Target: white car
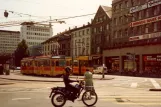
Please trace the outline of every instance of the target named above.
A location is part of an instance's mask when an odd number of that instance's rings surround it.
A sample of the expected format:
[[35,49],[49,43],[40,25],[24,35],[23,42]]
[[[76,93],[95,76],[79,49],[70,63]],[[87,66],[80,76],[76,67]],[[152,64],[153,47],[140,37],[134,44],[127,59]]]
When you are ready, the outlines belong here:
[[103,67],[101,66],[99,67],[98,67],[95,69],[93,71],[94,74],[98,74],[101,73],[102,74],[104,68],[104,72],[106,75],[107,71],[107,67]]

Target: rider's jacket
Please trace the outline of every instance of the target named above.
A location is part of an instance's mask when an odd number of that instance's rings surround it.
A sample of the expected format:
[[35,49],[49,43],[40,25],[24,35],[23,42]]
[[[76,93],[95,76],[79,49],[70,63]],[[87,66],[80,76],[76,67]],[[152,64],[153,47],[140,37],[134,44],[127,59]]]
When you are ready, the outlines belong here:
[[65,86],[66,87],[70,87],[68,86],[72,84],[69,84],[73,82],[78,82],[74,80],[70,80],[69,75],[63,75],[63,79]]

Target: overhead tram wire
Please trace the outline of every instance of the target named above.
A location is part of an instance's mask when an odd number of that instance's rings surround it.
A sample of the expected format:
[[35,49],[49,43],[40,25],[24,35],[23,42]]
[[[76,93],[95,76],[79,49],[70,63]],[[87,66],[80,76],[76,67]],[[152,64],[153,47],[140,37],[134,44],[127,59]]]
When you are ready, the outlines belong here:
[[[80,17],[84,17],[96,14],[97,13],[93,13],[89,14],[81,15],[77,16],[73,16],[61,18],[50,20],[42,21],[38,22],[34,22],[38,24],[39,23],[45,23],[55,21],[60,21],[66,19],[71,19]],[[132,7],[128,7],[124,8],[121,8],[122,12],[124,10],[130,9]],[[33,17],[39,17],[37,16],[30,15],[28,14],[20,13],[20,14],[27,15]],[[104,12],[109,12],[113,10],[111,9],[112,10],[110,10]],[[5,25],[0,25],[1,27],[5,26],[4,27],[6,26]],[[117,9],[114,11],[116,11],[121,9]],[[115,14],[116,14],[120,12],[115,12]],[[13,27],[11,26],[7,26],[5,27]],[[15,24],[13,24],[14,27]],[[0,10],[2,10],[1,8]],[[16,13],[18,13],[17,11]],[[11,23],[10,25],[12,25]],[[16,26],[18,26],[17,24]],[[139,5],[138,4],[138,6],[139,6]],[[141,5],[140,4],[140,6],[141,6]],[[11,12],[12,12],[12,11],[11,10]],[[20,25],[20,24],[19,23],[19,25]]]

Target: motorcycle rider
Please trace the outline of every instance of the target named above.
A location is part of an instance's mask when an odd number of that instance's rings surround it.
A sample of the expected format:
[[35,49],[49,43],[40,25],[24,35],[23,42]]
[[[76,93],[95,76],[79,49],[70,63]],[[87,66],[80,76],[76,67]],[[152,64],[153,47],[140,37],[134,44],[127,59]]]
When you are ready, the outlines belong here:
[[69,77],[72,72],[72,69],[71,68],[67,66],[66,68],[65,66],[65,72],[63,76],[63,80],[65,85],[65,88],[72,93],[71,96],[71,100],[74,102],[75,99],[77,98],[78,88],[77,88],[73,85],[69,83],[76,82],[80,82],[76,80],[71,80]]

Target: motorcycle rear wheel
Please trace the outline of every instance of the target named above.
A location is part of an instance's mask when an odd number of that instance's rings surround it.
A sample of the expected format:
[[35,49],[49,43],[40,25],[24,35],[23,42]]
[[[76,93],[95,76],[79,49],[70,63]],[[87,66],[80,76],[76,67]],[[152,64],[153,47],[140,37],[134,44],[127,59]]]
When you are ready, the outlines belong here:
[[[66,98],[65,98],[64,94],[59,92],[60,93],[56,93],[52,96],[51,101],[53,106],[56,107],[60,107],[64,106],[66,102]],[[61,102],[60,104],[57,104],[58,101],[58,103]],[[57,96],[58,96],[58,97],[57,98]],[[56,103],[56,101],[57,101],[57,102]]]

